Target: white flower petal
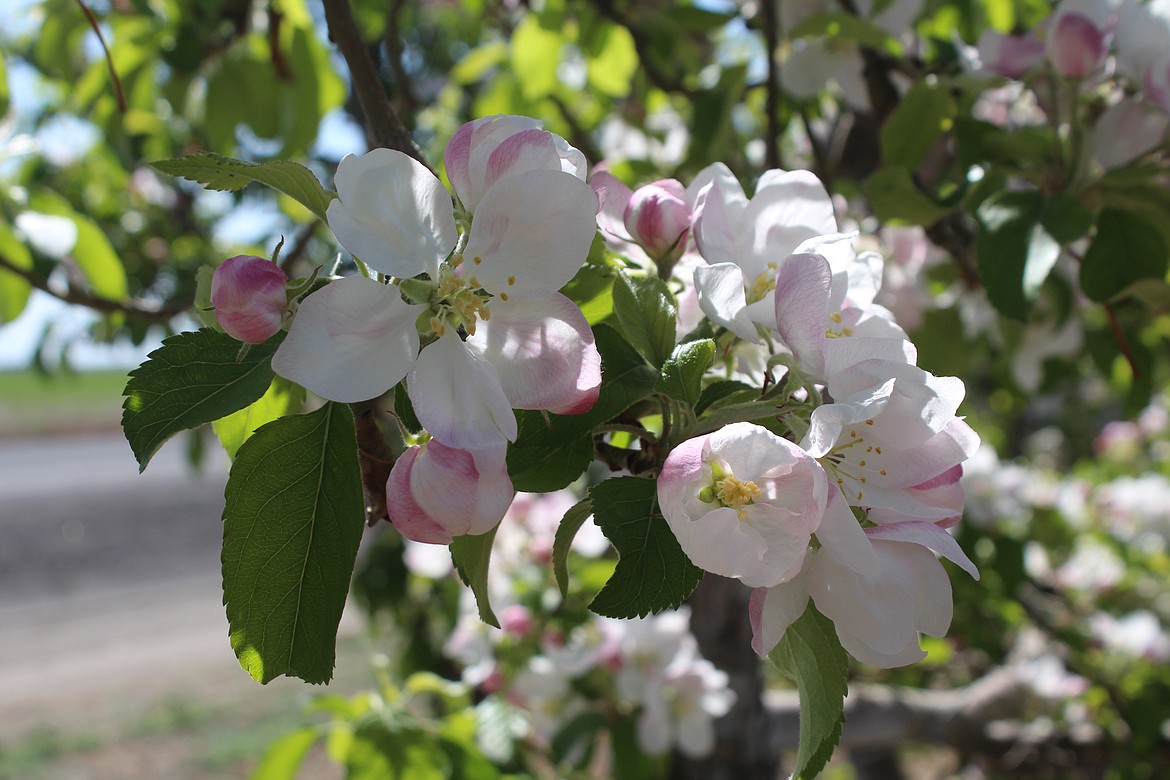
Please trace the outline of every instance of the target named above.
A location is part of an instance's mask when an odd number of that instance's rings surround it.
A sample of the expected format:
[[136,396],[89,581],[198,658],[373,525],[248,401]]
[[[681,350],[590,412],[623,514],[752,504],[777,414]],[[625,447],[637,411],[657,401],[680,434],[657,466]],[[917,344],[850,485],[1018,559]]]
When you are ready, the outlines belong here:
[[421,351],[413,371],[407,377],[408,390],[417,418],[434,437],[453,447],[474,450],[496,445],[501,439],[515,440],[517,433],[515,416],[501,386],[501,380],[494,366],[467,346],[454,331],[450,331]]
[[347,155],[340,163],[335,179],[339,197],[327,209],[328,224],[340,243],[350,252],[371,267],[385,274],[406,278],[425,272],[435,275],[439,264],[455,246],[457,234],[450,195],[437,178],[421,163],[400,152],[379,148],[360,156]]
[[749,617],[753,632],[752,647],[761,658],[766,657],[781,640],[788,627],[804,613],[809,599],[807,576],[803,573],[791,580],[771,588],[758,588],[753,591],[749,604]]
[[468,337],[466,344],[496,367],[504,393],[513,408],[547,410],[562,414],[580,413],[588,410],[597,399],[601,381],[601,359],[594,343],[593,333],[580,309],[564,295],[536,294],[491,302],[491,319],[479,321],[475,334]]
[[466,273],[485,289],[502,297],[538,290],[550,292],[558,290],[572,278],[587,257],[596,229],[597,198],[590,186],[574,176],[558,171],[537,170],[506,177],[490,188],[479,205],[464,256],[469,263]]
[[757,344],[760,338],[748,314],[743,273],[735,263],[720,263],[715,265],[697,266],[694,270],[694,278],[700,306],[705,314],[714,322],[727,328],[741,338]]
[[334,281],[306,297],[300,304],[285,339],[273,357],[272,368],[278,374],[329,400],[350,403],[378,397],[403,379],[410,370],[418,353],[419,341],[415,321],[422,307],[409,304],[402,299],[397,287],[385,285],[362,277],[350,277]]

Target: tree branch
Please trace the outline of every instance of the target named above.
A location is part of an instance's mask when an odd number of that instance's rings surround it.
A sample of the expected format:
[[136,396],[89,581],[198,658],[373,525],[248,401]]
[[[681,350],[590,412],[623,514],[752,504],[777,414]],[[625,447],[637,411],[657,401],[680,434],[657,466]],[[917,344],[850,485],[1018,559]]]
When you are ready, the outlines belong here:
[[403,62],[404,50],[400,29],[400,16],[406,0],[391,0],[386,15],[386,27],[384,36],[389,65],[394,77],[394,84],[400,106],[405,114],[411,115],[420,108],[420,101],[416,94],[412,80]]
[[0,268],[22,278],[34,287],[66,303],[85,306],[96,311],[106,313],[120,313],[150,323],[167,321],[186,310],[193,304],[193,300],[171,301],[164,305],[152,307],[133,302],[116,301],[96,296],[77,290],[71,289],[61,292],[51,289],[46,280],[34,272],[21,268],[0,254]]
[[782,168],[779,143],[782,130],[779,119],[779,113],[781,98],[776,60],[780,39],[778,4],[771,2],[763,2],[760,7],[767,58],[767,73],[765,85],[765,112],[766,116],[765,165],[767,169]]
[[374,62],[370,56],[347,0],[322,0],[330,39],[338,47],[350,70],[352,86],[364,113],[367,140],[372,148],[382,147],[396,150],[409,155],[430,168],[422,153],[391,106]]

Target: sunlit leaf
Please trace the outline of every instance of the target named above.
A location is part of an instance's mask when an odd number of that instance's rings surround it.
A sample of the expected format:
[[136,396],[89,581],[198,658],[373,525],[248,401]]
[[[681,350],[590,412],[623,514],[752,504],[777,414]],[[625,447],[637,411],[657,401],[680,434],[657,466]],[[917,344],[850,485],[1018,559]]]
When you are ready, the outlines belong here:
[[232,646],[244,669],[261,684],[287,674],[311,683],[326,683],[333,675],[336,637],[366,517],[353,417],[346,405],[328,403],[310,414],[285,417],[261,427],[242,445],[231,468],[225,493],[223,562],[223,586]]

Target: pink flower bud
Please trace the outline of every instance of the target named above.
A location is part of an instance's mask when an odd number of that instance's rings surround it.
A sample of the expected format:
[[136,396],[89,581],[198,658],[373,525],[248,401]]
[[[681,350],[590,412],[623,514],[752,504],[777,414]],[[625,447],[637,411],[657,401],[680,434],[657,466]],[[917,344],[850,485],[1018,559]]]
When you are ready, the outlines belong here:
[[978,41],[979,56],[984,68],[996,74],[1009,78],[1018,78],[1037,64],[1044,57],[1044,45],[1033,36],[1007,36],[989,29],[983,32]]
[[663,179],[644,186],[634,191],[624,211],[624,224],[631,237],[653,257],[661,258],[674,248],[690,226],[691,208],[687,202],[685,187],[675,179]]
[[505,460],[505,448],[502,444],[473,452],[448,446],[436,439],[432,439],[424,445],[411,447],[398,458],[387,481],[387,507],[390,520],[403,537],[419,542],[437,544],[449,544],[455,536],[485,534],[500,522],[514,495]]
[[1088,17],[1072,12],[1060,15],[1048,31],[1046,43],[1046,54],[1054,69],[1060,76],[1071,79],[1083,79],[1099,68],[1104,62],[1107,52],[1104,39],[1104,34]]
[[227,259],[214,270],[211,289],[211,299],[217,321],[227,334],[243,342],[258,344],[264,342],[280,330],[287,303],[286,286],[288,278],[279,266],[261,257],[242,255]]
[[515,636],[525,636],[532,630],[534,623],[531,612],[524,605],[514,604],[502,609],[499,616],[501,628],[506,632]]

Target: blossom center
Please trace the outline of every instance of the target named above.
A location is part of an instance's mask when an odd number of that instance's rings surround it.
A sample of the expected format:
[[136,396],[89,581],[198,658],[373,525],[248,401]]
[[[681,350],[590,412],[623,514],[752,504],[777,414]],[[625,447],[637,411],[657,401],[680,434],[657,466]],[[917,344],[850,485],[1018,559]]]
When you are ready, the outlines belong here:
[[864,492],[871,479],[876,479],[880,483],[882,478],[887,476],[881,444],[868,443],[864,434],[865,427],[872,427],[874,423],[873,419],[867,419],[859,426],[852,427],[848,432],[848,438],[844,438],[819,460],[852,505],[860,505],[864,500]]
[[766,270],[757,275],[747,289],[746,298],[748,304],[754,303],[761,300],[774,291],[777,285],[776,272],[779,266],[775,260],[767,263]]
[[451,267],[445,264],[441,267],[439,283],[431,307],[432,315],[430,321],[431,328],[438,335],[442,336],[448,326],[458,329],[462,327],[468,335],[475,335],[478,320],[490,320],[490,312],[487,306],[487,300],[477,292],[474,277],[467,280],[455,275]]
[[700,491],[699,499],[707,503],[716,503],[721,506],[731,508],[736,510],[741,521],[746,513],[744,507],[755,503],[763,495],[760,487],[753,481],[740,479],[722,469],[718,464],[712,463],[713,482]]
[[851,337],[854,333],[853,329],[847,326],[842,326],[843,318],[840,312],[834,312],[829,317],[831,322],[838,325],[842,325],[840,328],[835,329],[831,327],[826,328],[825,334],[827,339],[833,339],[845,337]]

